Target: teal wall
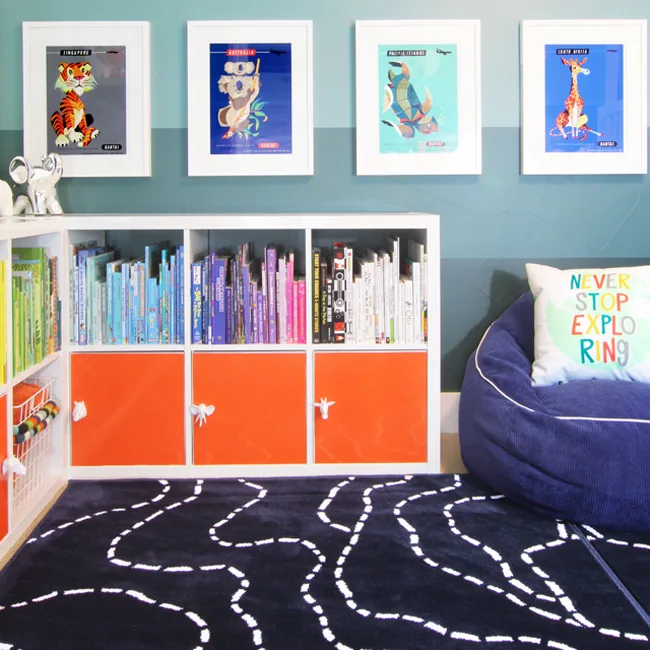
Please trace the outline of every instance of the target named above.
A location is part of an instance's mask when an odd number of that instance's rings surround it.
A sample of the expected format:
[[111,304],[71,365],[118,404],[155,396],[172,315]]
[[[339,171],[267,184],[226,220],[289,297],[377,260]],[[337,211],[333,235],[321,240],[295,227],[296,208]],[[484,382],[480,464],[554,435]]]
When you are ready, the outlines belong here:
[[[71,0],[2,3],[0,26],[0,176],[5,178],[8,161],[22,150],[22,105],[21,22],[25,20],[149,20],[152,27],[152,87],[153,177],[148,179],[63,179],[59,193],[67,213],[172,212],[176,213],[253,212],[427,211],[441,214],[443,390],[460,389],[465,361],[489,322],[525,289],[524,263],[531,260],[566,267],[582,264],[616,265],[646,261],[650,247],[650,197],[646,177],[523,177],[519,175],[519,20],[527,18],[650,18],[650,3],[646,0],[626,0],[618,4],[595,0],[575,8],[561,0],[530,3],[517,0],[415,0],[397,5],[394,0],[274,0],[251,0],[244,4],[212,0],[116,0],[82,5]],[[484,174],[479,177],[355,177],[354,172],[354,19],[479,18],[482,22]],[[188,178],[186,148],[186,21],[206,19],[254,19],[310,19],[314,21],[315,69],[315,176],[307,178]]]

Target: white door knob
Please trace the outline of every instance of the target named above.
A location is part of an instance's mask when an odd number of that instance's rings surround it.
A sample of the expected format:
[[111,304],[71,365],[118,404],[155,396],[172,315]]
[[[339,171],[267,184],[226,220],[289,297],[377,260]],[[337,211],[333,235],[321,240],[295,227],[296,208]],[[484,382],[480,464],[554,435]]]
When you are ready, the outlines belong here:
[[206,406],[205,404],[201,403],[200,405],[191,405],[191,413],[195,416],[195,420],[199,425],[200,428],[206,420],[206,417],[212,415],[215,409],[213,405]]
[[13,457],[8,457],[3,461],[2,468],[2,473],[7,474],[11,472],[20,476],[24,476],[26,473],[26,468],[17,458]]
[[76,402],[75,400],[72,414],[72,418],[74,422],[76,422],[86,417],[87,415],[87,410],[84,401]]
[[328,419],[328,413],[329,407],[335,404],[334,400],[328,403],[327,398],[321,398],[319,402],[314,402],[314,406],[320,409],[321,416],[323,420]]

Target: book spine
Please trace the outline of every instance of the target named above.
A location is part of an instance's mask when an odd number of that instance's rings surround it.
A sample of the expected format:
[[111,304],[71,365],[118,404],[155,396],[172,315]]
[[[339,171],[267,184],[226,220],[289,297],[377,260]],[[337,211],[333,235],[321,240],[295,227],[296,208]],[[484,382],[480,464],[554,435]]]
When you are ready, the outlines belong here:
[[292,283],[292,304],[291,306],[293,326],[292,331],[292,336],[291,343],[300,343],[300,333],[299,310],[299,283],[295,279]]
[[297,325],[294,326],[293,310],[294,294],[294,269],[295,257],[293,251],[289,251],[288,255],[287,264],[286,292],[287,314],[287,332],[286,339],[287,343],[293,343],[298,341],[296,336],[294,340],[294,329]]
[[342,243],[336,242],[333,247],[332,268],[332,334],[333,342],[343,344],[346,338],[346,323],[345,306],[346,302],[345,295],[346,291],[345,282],[345,248]]
[[265,260],[261,264],[261,271],[262,293],[260,302],[262,309],[262,331],[263,339],[262,341],[265,345],[269,343],[268,311],[268,287],[267,266],[266,259],[267,253],[265,250]]
[[225,292],[226,318],[226,332],[225,341],[227,345],[232,344],[232,319],[233,315],[232,300],[232,287],[227,285]]
[[353,281],[353,263],[354,255],[352,247],[344,247],[344,272],[345,294],[345,327],[346,343],[348,339],[353,340],[355,335],[353,328],[354,321],[353,314],[354,307],[352,291]]
[[257,306],[257,286],[255,282],[251,280],[250,285],[251,313],[252,332],[251,335],[251,343],[259,344],[259,328]]
[[258,286],[257,299],[257,310],[258,332],[258,342],[262,344],[267,342],[265,333],[266,333],[265,321],[264,316],[264,304],[263,293]]
[[303,344],[307,343],[306,342],[306,281],[301,279],[298,283],[298,326],[299,336],[298,343]]
[[139,297],[139,305],[140,343],[145,344],[147,341],[146,327],[147,319],[146,287],[146,269],[144,263],[140,261],[139,266],[139,282],[140,286]]
[[112,279],[113,288],[112,289],[112,295],[113,305],[112,309],[113,313],[113,343],[117,345],[122,345],[122,275],[121,271],[116,268],[113,274]]
[[126,262],[122,264],[121,279],[121,289],[120,293],[121,307],[121,340],[124,345],[129,344],[128,317],[128,302],[129,266]]
[[202,262],[193,262],[191,268],[191,344],[199,344],[203,342],[202,333],[203,328],[202,321]]
[[325,259],[321,256],[320,273],[320,343],[328,343],[329,339],[327,323],[327,285],[328,281],[327,264]]
[[114,325],[113,306],[113,287],[114,265],[112,262],[107,265],[106,284],[106,307],[107,311],[106,315],[107,335],[106,340],[107,344],[111,345],[115,343]]
[[227,271],[227,260],[224,258],[214,259],[215,273],[215,308],[214,331],[214,343],[222,345],[226,345],[226,295],[225,295]]
[[243,323],[244,343],[248,344],[252,343],[252,329],[251,312],[250,277],[250,269],[248,264],[242,264],[241,268],[242,288],[243,312]]
[[278,270],[277,274],[278,280],[278,303],[277,307],[279,315],[279,344],[287,344],[287,278],[286,259],[284,255],[283,255],[278,258]]
[[202,343],[207,344],[210,342],[209,336],[208,311],[208,287],[209,283],[208,266],[209,259],[207,256],[201,263],[201,291],[202,289],[201,305]]
[[79,340],[79,345],[87,345],[87,328],[85,307],[86,303],[86,265],[85,261],[87,256],[87,252],[81,251],[79,254],[79,264],[78,268],[79,282],[79,297],[78,318]]
[[102,281],[100,290],[101,304],[100,316],[101,330],[101,344],[108,344],[107,310],[108,308],[108,295],[107,297],[108,287],[106,281]]
[[216,254],[212,252],[209,257],[209,285],[208,292],[209,328],[209,337],[208,339],[211,344],[216,344],[216,300],[217,278],[217,273]]
[[277,332],[276,309],[276,287],[277,251],[272,248],[268,249],[267,267],[268,289],[268,316],[269,338],[269,343],[274,344],[278,342]]
[[313,271],[312,321],[312,343],[320,343],[320,327],[321,315],[320,292],[321,285],[320,276],[320,248],[314,248],[312,253]]
[[170,257],[170,280],[169,284],[170,290],[169,315],[170,328],[169,329],[169,343],[174,344],[176,341],[176,317],[175,319],[176,311],[176,255],[172,254]]
[[74,254],[73,284],[74,282],[73,291],[73,339],[75,344],[79,344],[79,275],[78,256]]
[[158,306],[159,302],[158,297],[158,284],[155,277],[151,277],[146,280],[147,284],[146,291],[146,326],[146,342],[149,344],[158,344]]

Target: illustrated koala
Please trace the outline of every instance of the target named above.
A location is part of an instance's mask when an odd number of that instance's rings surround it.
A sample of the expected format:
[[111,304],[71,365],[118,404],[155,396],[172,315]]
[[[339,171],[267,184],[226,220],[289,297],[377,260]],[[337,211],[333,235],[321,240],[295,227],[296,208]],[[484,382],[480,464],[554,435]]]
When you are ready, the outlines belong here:
[[218,111],[219,126],[229,128],[223,138],[230,138],[236,133],[247,128],[250,123],[249,117],[252,104],[259,94],[261,85],[259,74],[255,74],[255,64],[251,62],[229,62],[224,65],[224,70],[227,74],[220,76],[218,83],[219,91],[228,96],[228,105]]

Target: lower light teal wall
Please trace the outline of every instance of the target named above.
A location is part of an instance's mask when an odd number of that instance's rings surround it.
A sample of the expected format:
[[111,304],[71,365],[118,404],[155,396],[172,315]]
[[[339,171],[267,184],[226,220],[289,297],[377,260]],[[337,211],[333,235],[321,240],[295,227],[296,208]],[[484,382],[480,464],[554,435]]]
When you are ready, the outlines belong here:
[[[59,194],[66,213],[163,213],[376,212],[420,211],[441,214],[442,345],[443,361],[442,386],[445,391],[459,391],[467,358],[490,322],[526,288],[524,264],[530,260],[566,268],[583,264],[614,265],[645,262],[650,256],[650,196],[646,177],[582,176],[548,177],[523,177],[519,175],[519,128],[484,128],[484,173],[479,177],[357,177],[354,173],[355,131],[350,128],[317,128],[315,132],[315,176],[304,178],[268,177],[244,178],[188,178],[186,129],[153,129],[153,178],[144,179],[62,179]],[[0,131],[0,170],[6,169],[10,159],[22,150],[20,131]]]

